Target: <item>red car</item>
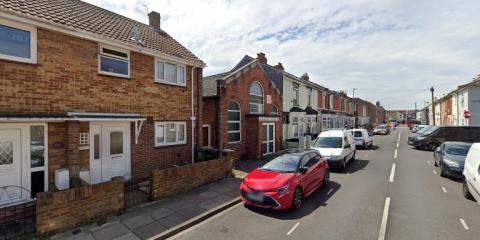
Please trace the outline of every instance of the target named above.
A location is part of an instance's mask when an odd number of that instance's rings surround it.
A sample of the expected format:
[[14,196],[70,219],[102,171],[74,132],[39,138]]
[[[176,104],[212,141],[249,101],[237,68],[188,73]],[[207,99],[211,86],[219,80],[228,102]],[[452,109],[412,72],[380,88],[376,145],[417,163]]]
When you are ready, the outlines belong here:
[[241,191],[241,199],[248,205],[264,208],[281,209],[287,209],[291,208],[298,209],[302,204],[304,197],[309,195],[321,186],[329,184],[329,168],[326,159],[320,156],[319,152],[315,150],[299,151],[301,150],[291,150],[286,153],[277,157],[263,166],[249,173],[244,179],[240,187]]

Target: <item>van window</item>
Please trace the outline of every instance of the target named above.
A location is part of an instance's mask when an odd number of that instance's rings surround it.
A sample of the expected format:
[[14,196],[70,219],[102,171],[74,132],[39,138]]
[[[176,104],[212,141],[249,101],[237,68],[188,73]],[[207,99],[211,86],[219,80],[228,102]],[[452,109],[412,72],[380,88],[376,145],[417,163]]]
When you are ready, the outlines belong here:
[[318,137],[314,144],[314,147],[321,148],[342,148],[342,138],[340,137]]
[[362,137],[363,136],[361,131],[354,131],[354,137]]

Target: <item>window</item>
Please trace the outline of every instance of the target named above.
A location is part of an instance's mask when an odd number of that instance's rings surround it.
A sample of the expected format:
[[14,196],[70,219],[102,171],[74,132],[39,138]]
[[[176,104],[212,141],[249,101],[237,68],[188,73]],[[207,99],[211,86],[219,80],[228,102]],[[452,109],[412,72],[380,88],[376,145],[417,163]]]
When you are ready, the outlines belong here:
[[110,155],[112,155],[123,154],[123,132],[110,132]]
[[100,159],[100,134],[94,134],[94,139],[93,137],[94,144],[93,144],[94,146],[93,157],[96,161],[96,159]]
[[306,133],[309,134],[315,133],[316,131],[315,127],[316,123],[316,117],[306,117]]
[[293,104],[294,106],[298,106],[299,104],[299,85],[295,83],[293,85],[293,93],[294,91],[293,98]]
[[308,106],[312,105],[311,104],[312,92],[312,88],[308,87],[307,86],[308,98]]
[[125,77],[130,78],[130,55],[128,51],[116,49],[109,47],[100,46],[99,53],[99,73],[108,75],[121,77]]
[[228,142],[231,143],[239,142],[241,139],[240,125],[241,123],[241,113],[239,105],[235,102],[234,103],[233,101],[229,103],[228,108],[228,123],[227,121],[228,127]]
[[17,23],[1,19],[0,20],[0,58],[10,60],[31,63],[36,63],[37,59],[37,49],[36,28],[30,26]]
[[333,109],[333,95],[330,95],[329,98],[329,106],[330,104],[329,109]]
[[3,165],[9,165],[13,163],[13,142],[9,141],[4,141],[0,142],[0,166]]
[[250,91],[250,113],[257,114],[262,114],[263,112],[263,108],[264,104],[263,99],[263,90],[261,86],[258,82],[254,82],[251,86]]
[[463,93],[460,97],[460,107],[462,107],[463,109],[464,105],[464,96]]
[[321,96],[323,97],[322,104],[322,109],[325,109],[326,107],[326,100],[327,102],[326,95],[324,94]]
[[32,168],[45,166],[45,133],[44,126],[30,126],[30,156],[31,166]]
[[79,136],[79,144],[82,145],[88,145],[89,143],[89,133],[80,133]]
[[185,66],[167,62],[159,60],[155,60],[155,82],[161,83],[174,84],[172,85],[186,86],[185,75]]
[[164,146],[171,145],[186,144],[186,122],[156,122],[155,125],[155,146]]
[[274,116],[278,116],[278,110],[276,106],[272,106],[271,115]]
[[293,136],[294,138],[298,138],[299,136],[299,122],[298,117],[293,117],[292,120],[292,126]]

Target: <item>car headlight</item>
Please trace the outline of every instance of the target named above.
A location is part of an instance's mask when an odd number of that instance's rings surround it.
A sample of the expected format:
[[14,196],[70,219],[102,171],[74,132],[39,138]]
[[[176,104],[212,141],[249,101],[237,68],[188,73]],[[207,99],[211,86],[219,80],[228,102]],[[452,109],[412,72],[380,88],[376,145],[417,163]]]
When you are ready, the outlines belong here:
[[286,185],[276,189],[277,192],[283,195],[283,194],[287,193],[289,186],[289,184]]
[[459,167],[459,164],[457,162],[447,159],[443,159],[443,162],[449,166],[454,167]]
[[420,136],[416,139],[419,140],[424,140],[426,138],[422,136]]
[[330,159],[333,160],[339,160],[342,158],[338,155],[331,155]]

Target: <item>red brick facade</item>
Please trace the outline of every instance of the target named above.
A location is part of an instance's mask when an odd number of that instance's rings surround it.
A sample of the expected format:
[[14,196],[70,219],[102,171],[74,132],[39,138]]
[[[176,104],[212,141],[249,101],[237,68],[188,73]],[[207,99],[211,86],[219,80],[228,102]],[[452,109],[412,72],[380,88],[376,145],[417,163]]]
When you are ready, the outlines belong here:
[[[283,122],[281,114],[282,112],[282,98],[279,91],[269,79],[258,63],[253,63],[245,69],[226,80],[228,85],[225,88],[219,89],[216,97],[210,98],[205,100],[206,103],[203,110],[204,114],[204,122],[209,124],[213,127],[218,125],[218,131],[215,132],[216,140],[211,142],[218,148],[235,150],[234,157],[245,157],[257,159],[261,157],[262,126],[263,122],[261,117],[271,117],[271,110],[274,105],[278,110],[279,116],[276,116],[275,127],[275,147],[278,151],[282,145],[282,126]],[[228,105],[231,101],[235,101],[240,105],[241,115],[241,141],[237,143],[229,144],[228,141],[227,115]],[[250,95],[249,93],[251,85],[256,81],[263,87],[264,103],[264,114],[258,115],[250,114]],[[215,111],[211,111],[218,103],[218,120],[211,117]],[[271,98],[271,103],[267,103],[267,98]],[[271,121],[272,119],[266,120]]]
[[[154,82],[154,57],[130,50],[130,69],[131,75],[129,79],[98,74],[98,43],[60,33],[37,28],[37,65],[0,60],[0,83],[2,90],[0,97],[0,113],[59,114],[69,112],[134,113],[138,113],[143,118],[147,118],[140,133],[138,144],[135,144],[134,123],[131,123],[131,161],[133,178],[140,178],[148,176],[152,168],[165,168],[191,160],[191,90],[192,72],[195,83],[194,90],[194,101],[196,120],[195,139],[201,139],[202,106],[200,80],[202,76],[202,69],[186,65],[186,87],[168,85]],[[65,121],[48,123],[49,161],[48,165],[50,186],[53,184],[55,169],[67,167],[74,176],[82,169],[89,169],[89,150],[79,150],[79,132],[89,132],[88,122]],[[155,121],[179,121],[186,122],[187,144],[164,147],[154,147],[154,125]]]

